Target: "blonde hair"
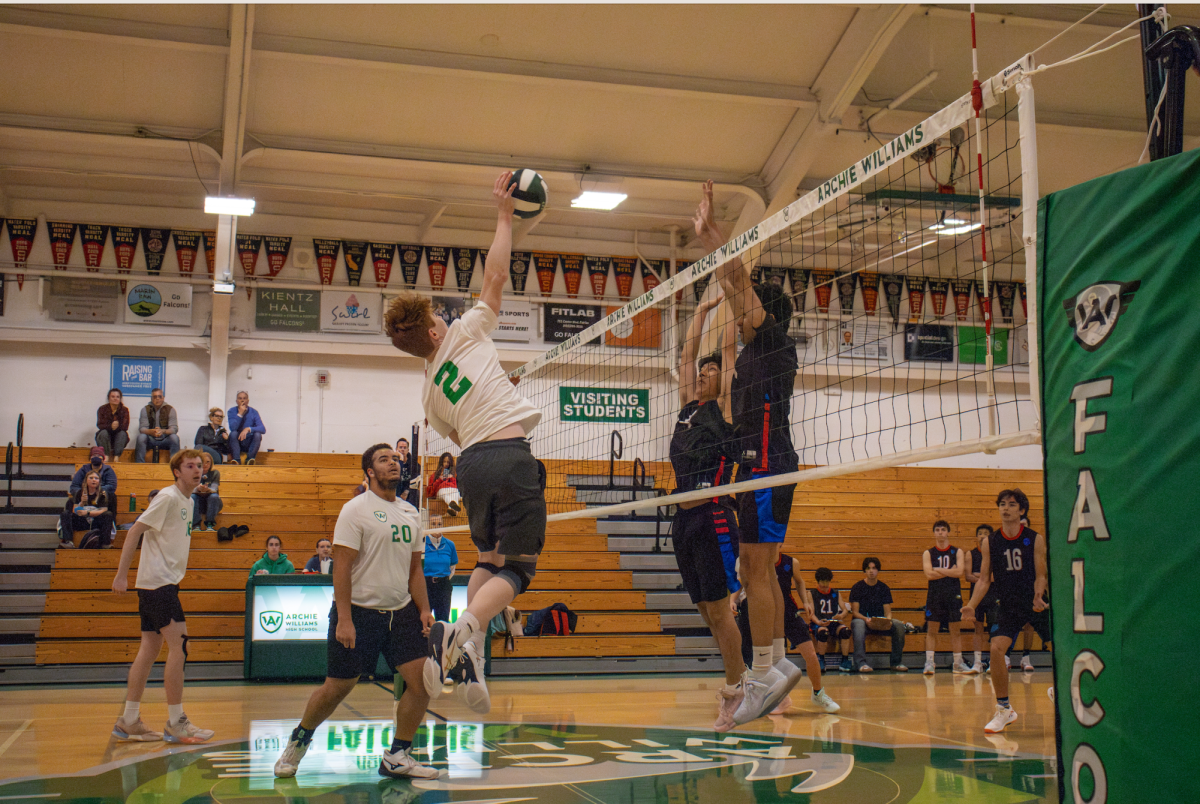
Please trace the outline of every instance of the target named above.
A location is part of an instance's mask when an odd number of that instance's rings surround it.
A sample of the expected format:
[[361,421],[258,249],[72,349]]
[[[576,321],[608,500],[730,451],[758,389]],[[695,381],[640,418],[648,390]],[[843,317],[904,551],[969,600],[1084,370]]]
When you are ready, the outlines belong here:
[[222,408],[213,406],[215,407],[210,408],[209,413],[210,417],[215,414],[220,414],[224,415],[224,412]]
[[424,358],[436,350],[436,346],[429,332],[434,325],[434,319],[429,298],[415,292],[408,291],[398,294],[389,305],[384,318],[384,331],[396,348],[414,356]]

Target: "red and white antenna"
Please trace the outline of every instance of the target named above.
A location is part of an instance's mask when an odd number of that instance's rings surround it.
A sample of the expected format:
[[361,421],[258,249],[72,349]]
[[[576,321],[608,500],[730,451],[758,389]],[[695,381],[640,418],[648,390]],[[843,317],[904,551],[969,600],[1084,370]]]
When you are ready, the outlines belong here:
[[[983,106],[982,88],[979,78],[975,8],[973,2],[970,6],[971,39],[972,53],[972,105],[975,113],[974,120],[977,160],[977,172],[981,254],[983,277],[982,284],[983,294],[980,300],[984,318],[986,345],[986,386],[989,399],[994,399],[995,391],[993,372],[993,321],[991,305],[990,279],[988,273],[987,240],[987,224],[986,220],[982,146],[981,113]],[[995,415],[993,406],[989,406],[989,420],[990,434],[995,434]]]

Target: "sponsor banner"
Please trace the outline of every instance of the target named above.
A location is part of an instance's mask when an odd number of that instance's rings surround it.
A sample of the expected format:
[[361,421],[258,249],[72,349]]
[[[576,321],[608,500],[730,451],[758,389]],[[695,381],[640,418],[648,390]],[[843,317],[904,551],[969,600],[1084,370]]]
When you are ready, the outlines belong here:
[[[111,232],[119,274],[127,274],[131,272],[133,261],[135,256],[141,230],[131,227],[113,226]],[[122,279],[120,291],[123,296],[126,292],[127,283]]]
[[599,256],[585,256],[584,260],[587,268],[594,298],[599,299],[605,295],[611,259],[612,258]]
[[818,310],[822,313],[829,313],[832,291],[832,286],[835,276],[834,271],[822,270],[812,270],[812,279],[817,300]]
[[341,240],[334,240],[313,238],[313,244],[318,266],[321,285],[331,285],[334,277],[338,254],[341,248]]
[[398,248],[403,283],[406,289],[411,289],[415,288],[418,276],[422,250],[422,246],[409,244],[400,244]]
[[929,278],[929,290],[935,318],[940,319],[944,317],[945,313],[947,297],[949,292],[949,280]]
[[245,277],[250,278],[256,275],[257,262],[263,239],[262,235],[237,233],[236,238],[236,248],[243,271]]
[[153,389],[158,388],[166,392],[165,377],[165,358],[157,357],[111,356],[111,367],[110,386],[120,390],[123,396],[140,397],[148,398]]
[[[971,326],[960,326],[958,330],[959,345],[958,354],[958,363],[963,364],[982,364],[986,362],[987,346],[987,337],[984,328]],[[1009,364],[1009,341],[1010,329],[996,328],[993,332],[992,342],[993,364],[997,366]]]
[[895,328],[899,320],[900,303],[904,285],[904,276],[895,274],[884,274],[881,279],[886,303]]
[[956,320],[960,322],[966,322],[970,306],[971,290],[973,283],[971,280],[952,280],[951,287],[954,299]]
[[192,286],[188,284],[167,283],[155,280],[133,284],[124,296],[125,306],[124,322],[128,324],[155,324],[177,326],[190,326],[192,322]]
[[491,334],[491,338],[495,341],[503,341],[529,343],[533,333],[534,313],[530,302],[523,300],[506,300],[501,307],[496,328]]
[[552,293],[559,256],[557,253],[533,252],[533,259],[539,286],[539,290],[542,296],[550,296]]
[[1004,323],[1012,323],[1014,319],[1014,310],[1016,295],[1016,288],[1014,282],[1002,281],[996,281],[992,283],[995,286],[999,302],[1001,321]]
[[839,356],[843,357],[887,361],[890,355],[891,335],[881,324],[869,323],[860,319],[853,321],[844,321],[839,323]]
[[509,276],[514,293],[524,294],[532,259],[531,253],[524,251],[513,251],[510,257]]
[[281,272],[285,265],[289,256],[292,238],[288,237],[266,235],[264,239],[265,251],[267,255],[269,278],[273,279]]
[[875,272],[861,272],[859,275],[861,284],[865,310],[868,316],[875,316],[877,311],[877,306],[880,275]]
[[61,222],[51,222],[47,224],[52,252],[52,259],[56,270],[66,270],[72,251],[78,224]]
[[321,291],[321,310],[320,327],[323,332],[344,332],[363,334],[377,334],[382,332],[382,320],[383,316],[382,297],[381,292],[357,289]]
[[906,283],[908,291],[909,303],[909,322],[915,324],[920,322],[922,318],[924,297],[924,290],[926,279],[924,276],[906,276]]
[[612,261],[620,299],[629,300],[632,289],[632,283],[637,261],[637,257],[625,257],[613,256]]
[[197,232],[175,230],[173,234],[178,267],[180,274],[190,276],[193,272],[200,245],[201,233]]
[[376,283],[378,288],[385,288],[389,282],[396,250],[396,245],[392,243],[386,243],[370,242],[369,246]]
[[349,286],[360,286],[361,279],[367,258],[367,246],[366,241],[352,240],[342,240],[342,247],[343,258]]
[[1025,282],[1014,282],[1019,292],[1019,296],[1024,319],[1028,322],[1027,290],[1027,286]]
[[651,260],[639,259],[643,286],[643,291],[647,292],[651,291],[661,283],[661,279],[663,275],[663,261],[659,260]]
[[47,307],[53,321],[81,321],[112,324],[117,322],[119,311],[119,283],[114,280],[94,280],[69,277],[51,277]]
[[580,254],[561,254],[563,274],[568,296],[577,299],[582,277],[584,256]]
[[[631,347],[659,349],[661,341],[661,314],[657,308],[651,308],[639,312],[632,316],[624,319],[605,332],[604,343],[609,346]],[[605,315],[610,315],[621,308],[615,307],[608,307]]]
[[[601,320],[601,307],[589,305],[543,304],[543,339],[549,343],[562,343]],[[596,337],[593,342],[599,343],[600,339]]]
[[473,248],[459,247],[450,249],[451,261],[454,267],[456,285],[458,290],[465,293],[469,292],[475,268],[476,258],[480,249]]
[[251,641],[324,641],[328,639],[329,615],[333,601],[333,586],[329,584],[299,585],[256,585],[253,589],[253,606],[251,636]]
[[906,361],[943,362],[954,362],[954,326],[931,324],[920,325],[910,323],[905,326],[905,336],[904,357]]
[[215,259],[217,234],[215,230],[202,231],[204,254],[208,273],[210,278],[214,277],[215,271]]
[[143,249],[147,272],[155,276],[160,273],[169,243],[171,229],[141,228]]
[[803,313],[806,303],[806,299],[810,270],[805,268],[789,268],[788,271],[793,304],[796,311]]
[[649,424],[649,389],[585,388],[560,386],[559,392],[560,410],[560,420],[566,422],[626,423]]
[[[5,222],[8,228],[10,243],[16,270],[19,272],[25,267],[36,233],[38,222],[36,218],[8,218]],[[23,289],[24,273],[18,273],[18,283],[19,289]]]
[[448,260],[447,248],[439,246],[425,246],[424,248],[428,272],[432,288],[439,291],[444,287]]
[[255,309],[255,329],[259,331],[298,332],[316,332],[320,330],[321,305],[320,290],[291,290],[258,288]]
[[98,272],[99,270],[108,236],[109,227],[105,225],[84,224],[80,226],[80,239],[86,267],[89,272]]
[[836,282],[841,314],[848,315],[853,313],[853,309],[856,286],[856,275],[852,273],[842,272],[837,275]]

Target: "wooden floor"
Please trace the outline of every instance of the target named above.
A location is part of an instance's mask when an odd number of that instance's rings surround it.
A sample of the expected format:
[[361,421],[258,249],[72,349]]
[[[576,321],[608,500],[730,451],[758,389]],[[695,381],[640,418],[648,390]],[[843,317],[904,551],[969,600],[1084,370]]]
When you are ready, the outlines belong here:
[[[1026,791],[1017,796],[962,797],[961,781],[949,785],[954,795],[927,797],[945,784],[926,780],[920,796],[897,797],[895,787],[889,787],[891,798],[856,792],[856,801],[1058,801],[1053,773],[1054,707],[1047,695],[1050,673],[1012,674],[1011,702],[1021,718],[1002,735],[986,737],[982,728],[993,712],[994,698],[988,677],[876,673],[869,675],[827,674],[826,689],[843,707],[838,715],[819,714],[809,705],[809,680],[802,680],[792,695],[798,706],[788,715],[760,719],[737,730],[740,737],[796,740],[843,753],[855,746],[895,747],[879,761],[935,768],[940,749],[961,749],[954,773],[980,774],[982,761],[992,767],[1021,761]],[[474,716],[453,694],[432,701],[430,724],[437,716],[453,723],[546,724],[536,731],[547,741],[583,726],[633,726],[647,729],[648,745],[662,746],[669,730],[689,730],[714,739],[716,676],[685,675],[558,678],[496,679],[490,683],[494,707],[487,717]],[[122,705],[123,688],[106,685],[0,689],[0,800],[25,800],[31,788],[6,785],[12,779],[81,773],[101,766],[130,768],[140,761],[162,756],[165,744],[117,743],[109,737],[112,724]],[[186,688],[185,707],[194,723],[217,732],[211,748],[246,746],[261,723],[285,720],[284,730],[297,720],[313,687],[307,684],[193,683]],[[355,689],[330,721],[387,721],[393,713],[391,691],[365,681]],[[156,729],[166,719],[162,685],[152,685],[143,704],[143,718]],[[818,798],[764,796],[758,783],[748,784],[746,801],[849,801],[835,786]],[[70,784],[41,800],[68,801],[90,795],[86,773]],[[268,746],[258,761],[267,785],[263,801],[276,798],[268,769],[279,748]],[[705,802],[716,799],[656,795],[625,800],[675,800]],[[519,800],[439,794],[435,801]],[[410,785],[407,796],[392,801],[423,801]],[[543,757],[563,748],[538,742]],[[302,789],[287,791],[291,801],[304,800]],[[377,800],[352,796],[321,801]],[[539,801],[567,801],[545,793]],[[190,801],[229,800],[215,795]],[[859,768],[871,757],[859,753]],[[127,801],[141,801],[126,790]],[[152,800],[175,801],[170,795]]]

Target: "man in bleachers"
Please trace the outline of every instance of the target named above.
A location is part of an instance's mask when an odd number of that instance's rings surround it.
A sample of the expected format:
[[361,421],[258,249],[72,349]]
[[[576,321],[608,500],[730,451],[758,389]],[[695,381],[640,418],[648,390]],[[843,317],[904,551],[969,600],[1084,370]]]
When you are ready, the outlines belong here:
[[825,670],[824,658],[830,643],[837,641],[843,657],[839,669],[844,672],[851,672],[853,667],[849,648],[850,644],[851,630],[847,624],[851,618],[850,609],[840,592],[832,588],[833,573],[828,567],[820,567],[815,572],[816,590],[808,590],[809,614],[822,670]]
[[172,458],[180,449],[179,432],[177,413],[171,405],[165,403],[164,391],[155,387],[151,392],[151,402],[142,408],[139,415],[139,428],[136,440],[135,461],[144,464],[147,449],[168,449]]
[[82,487],[86,476],[90,471],[95,471],[100,475],[101,483],[101,490],[115,497],[117,489],[117,477],[115,471],[104,460],[105,456],[103,448],[97,446],[90,449],[90,461],[82,465],[73,476],[69,489],[71,495],[76,494]]
[[960,630],[961,588],[961,579],[965,565],[964,552],[949,543],[950,525],[944,520],[939,520],[932,526],[936,545],[922,552],[923,571],[928,581],[928,586],[925,612],[926,630],[926,656],[924,668],[924,675],[932,675],[935,671],[936,638],[941,625],[946,625],[952,637],[953,661],[952,668],[954,673],[965,673],[970,670],[963,662]]
[[874,671],[867,661],[865,646],[866,635],[868,631],[876,633],[890,633],[891,639],[890,667],[894,672],[907,672],[908,668],[902,662],[906,631],[903,623],[890,617],[893,600],[889,586],[877,578],[882,565],[877,557],[866,557],[862,563],[864,578],[852,587],[849,598],[853,617],[851,627],[854,646],[854,663],[860,673]]

